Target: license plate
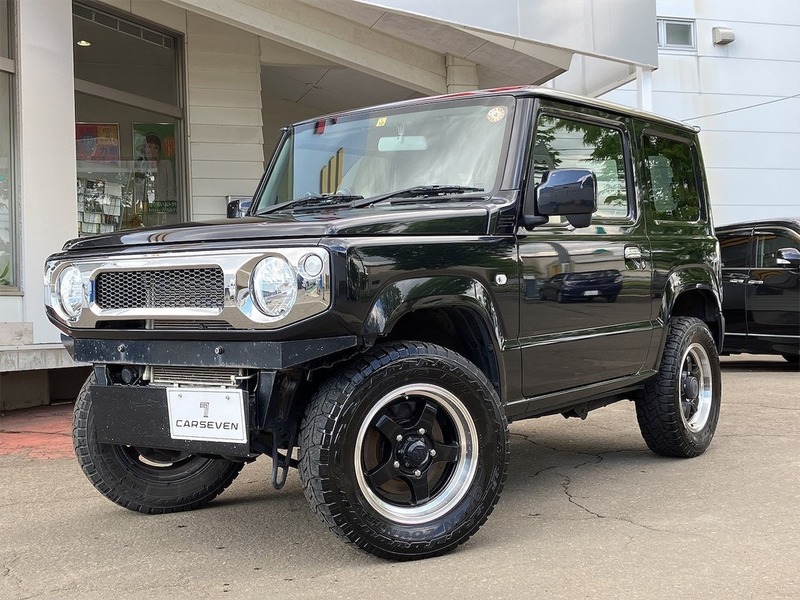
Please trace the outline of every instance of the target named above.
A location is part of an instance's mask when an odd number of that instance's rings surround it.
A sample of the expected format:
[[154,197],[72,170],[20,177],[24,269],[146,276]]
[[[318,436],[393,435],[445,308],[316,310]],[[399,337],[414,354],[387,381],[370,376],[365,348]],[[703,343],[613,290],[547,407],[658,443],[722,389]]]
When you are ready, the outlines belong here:
[[585,296],[597,296],[599,295],[599,291],[597,290],[587,290],[583,292],[584,297]]
[[239,390],[196,388],[167,388],[168,411],[170,422],[171,439],[241,443],[247,442],[247,436],[243,392]]

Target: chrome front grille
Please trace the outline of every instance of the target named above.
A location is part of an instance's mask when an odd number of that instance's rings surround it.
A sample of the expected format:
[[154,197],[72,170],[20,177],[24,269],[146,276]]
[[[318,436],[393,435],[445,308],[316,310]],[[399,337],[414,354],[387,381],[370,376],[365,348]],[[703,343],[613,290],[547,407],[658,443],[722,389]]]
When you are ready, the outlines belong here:
[[151,367],[150,378],[151,383],[162,385],[184,385],[208,387],[238,387],[238,382],[235,378],[241,375],[241,370],[236,368],[210,367],[198,368],[194,367],[166,366],[155,365]]
[[[268,330],[283,327],[325,312],[331,305],[331,268],[329,252],[323,248],[309,246],[274,249],[224,250],[195,250],[167,251],[156,245],[149,254],[116,254],[112,256],[81,259],[55,259],[47,263],[46,284],[46,300],[49,314],[70,329],[151,329],[206,332],[207,337],[226,330]],[[262,312],[256,302],[251,287],[252,272],[258,263],[269,256],[282,257],[297,271],[297,294],[295,303],[288,314],[275,317]],[[61,274],[71,267],[77,268],[85,285],[83,310],[74,318],[65,312],[59,290]],[[300,264],[313,254],[323,262],[322,272],[313,277],[303,274]]]
[[173,308],[211,308],[222,309],[224,302],[224,278],[222,268],[186,268],[181,269],[146,270],[134,271],[108,271],[99,273],[96,278],[95,303],[102,309]]

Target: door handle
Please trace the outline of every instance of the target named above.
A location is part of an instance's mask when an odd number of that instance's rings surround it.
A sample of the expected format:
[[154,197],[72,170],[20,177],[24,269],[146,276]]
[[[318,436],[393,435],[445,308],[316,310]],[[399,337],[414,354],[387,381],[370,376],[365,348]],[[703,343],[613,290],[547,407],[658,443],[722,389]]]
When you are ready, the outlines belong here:
[[646,269],[646,260],[648,257],[646,252],[638,245],[633,244],[624,246],[624,260],[632,262],[635,269],[640,270]]
[[761,280],[751,279],[747,281],[748,286],[749,285],[755,285],[753,286],[762,285],[764,282]]
[[743,284],[747,283],[748,275],[747,273],[737,273],[733,272],[728,274],[726,279],[724,279],[724,282],[732,284]]
[[642,249],[638,246],[632,245],[628,245],[624,247],[624,256],[625,260],[630,260],[637,261],[643,259]]

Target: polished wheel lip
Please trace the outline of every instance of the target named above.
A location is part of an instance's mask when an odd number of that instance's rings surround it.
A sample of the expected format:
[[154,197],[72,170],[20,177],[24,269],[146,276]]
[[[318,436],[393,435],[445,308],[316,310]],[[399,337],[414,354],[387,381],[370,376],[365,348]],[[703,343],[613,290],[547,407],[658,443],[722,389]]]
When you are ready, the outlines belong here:
[[[359,430],[354,453],[355,474],[358,486],[370,507],[383,517],[397,523],[404,525],[416,525],[426,523],[437,519],[449,512],[467,493],[477,470],[479,456],[477,431],[474,421],[466,407],[457,396],[437,385],[417,383],[396,388],[381,398],[370,410],[363,420]],[[368,483],[363,463],[363,442],[377,414],[388,405],[407,396],[423,397],[427,400],[435,402],[438,408],[443,409],[451,421],[456,432],[459,447],[457,460],[447,483],[438,493],[427,501],[417,506],[401,506],[388,502],[379,496]]]
[[[684,352],[681,359],[681,367],[679,377],[679,405],[681,418],[687,429],[693,433],[698,433],[704,429],[710,417],[714,394],[713,371],[707,351],[700,343],[691,343]],[[697,392],[696,396],[689,397],[686,392],[686,380],[696,382]]]
[[[176,451],[162,451],[146,448],[141,448],[127,445],[109,444],[115,454],[132,472],[145,479],[162,482],[175,477],[180,477],[184,474],[185,468],[194,462],[197,456],[191,453]],[[194,468],[201,467],[198,463]],[[167,456],[174,453],[172,457]]]

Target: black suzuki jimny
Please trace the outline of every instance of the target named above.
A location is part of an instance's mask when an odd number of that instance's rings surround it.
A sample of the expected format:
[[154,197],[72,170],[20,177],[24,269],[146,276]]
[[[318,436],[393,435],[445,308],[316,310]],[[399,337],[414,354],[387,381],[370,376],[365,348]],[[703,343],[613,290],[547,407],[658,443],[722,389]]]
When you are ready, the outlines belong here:
[[652,451],[665,456],[694,457],[708,448],[718,422],[721,388],[718,354],[724,332],[720,292],[720,261],[696,130],[654,115],[536,87],[521,87],[420,99],[320,117],[287,128],[245,215],[230,220],[124,231],[71,241],[46,263],[46,309],[76,361],[94,365],[74,407],[74,444],[79,462],[94,487],[117,504],[142,513],[165,513],[202,507],[229,486],[246,463],[265,453],[272,461],[272,484],[281,488],[291,467],[297,468],[310,506],[330,530],[368,552],[397,560],[435,556],[462,544],[489,518],[504,484],[509,453],[508,422],[547,415],[585,418],[588,411],[625,399],[634,401],[643,439]]

